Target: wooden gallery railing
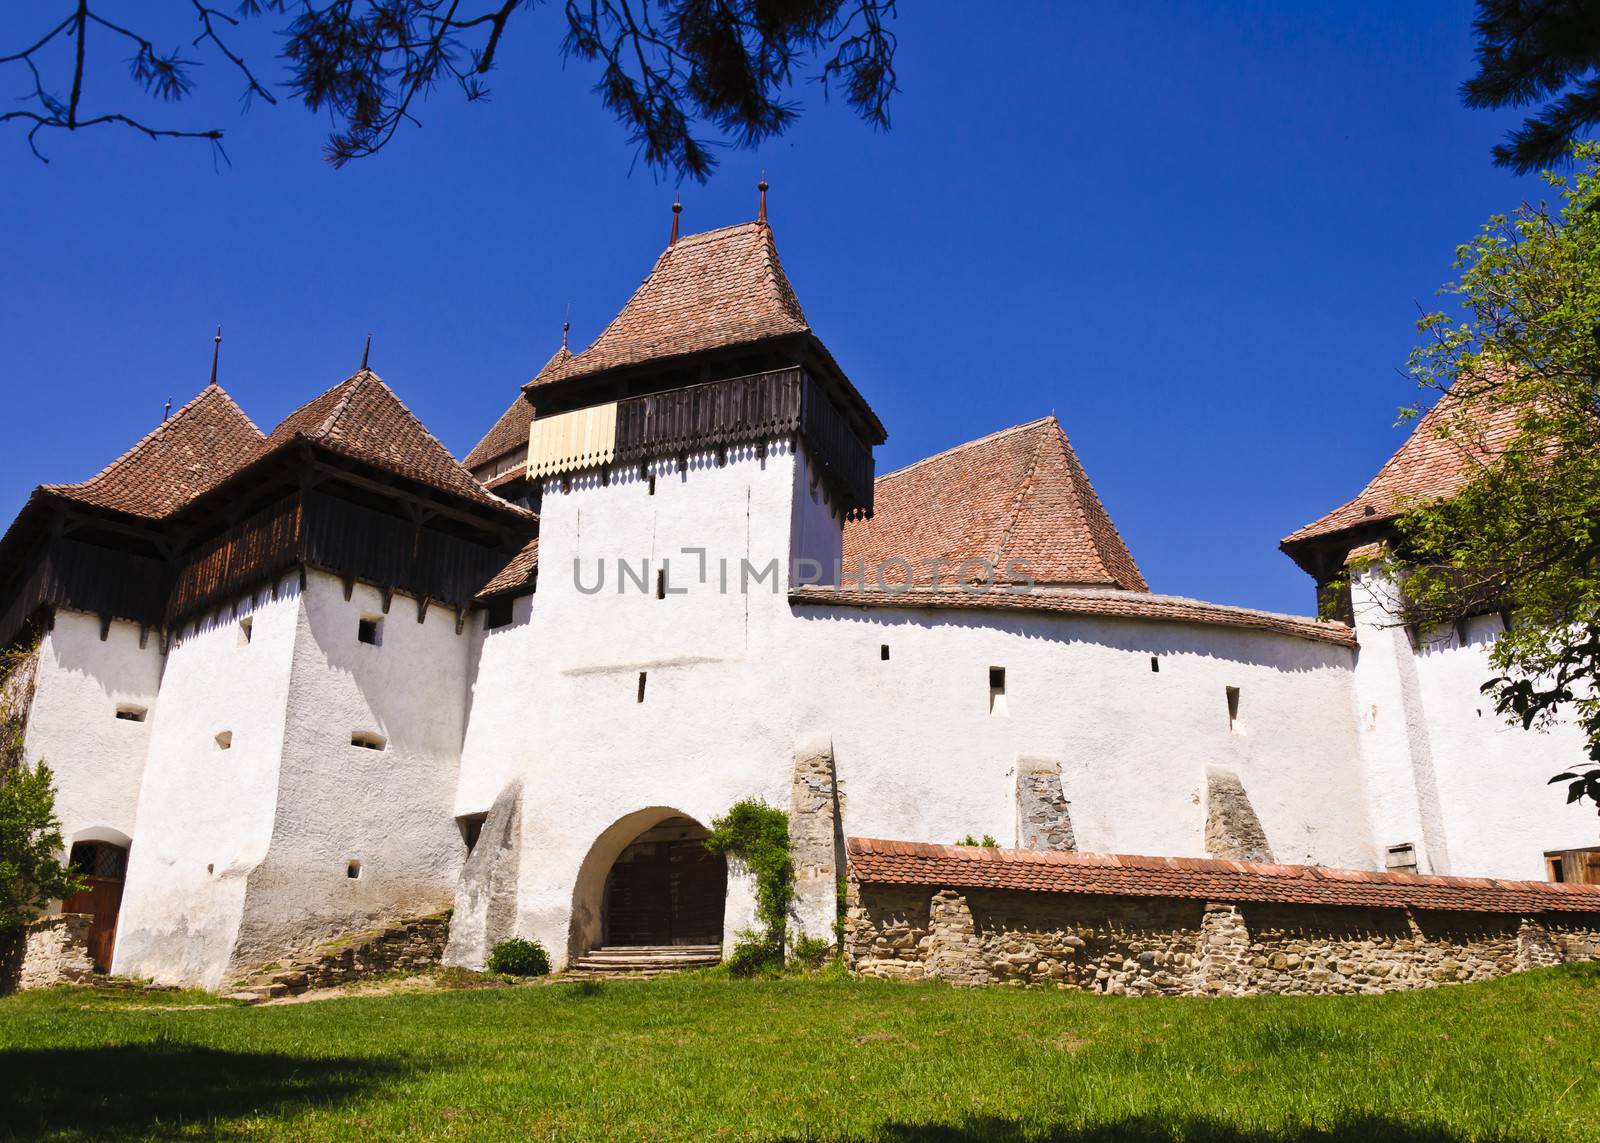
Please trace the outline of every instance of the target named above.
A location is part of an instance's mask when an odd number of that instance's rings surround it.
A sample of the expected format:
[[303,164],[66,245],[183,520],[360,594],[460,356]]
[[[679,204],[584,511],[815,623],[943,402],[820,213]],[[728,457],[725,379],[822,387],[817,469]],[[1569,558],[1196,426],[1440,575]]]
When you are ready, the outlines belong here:
[[307,566],[454,607],[467,608],[476,592],[508,561],[508,553],[319,491],[305,491],[277,502],[197,549],[180,570],[167,607],[166,623],[174,627],[218,604],[271,581],[297,566]]
[[0,620],[0,639],[11,640],[41,607],[68,607],[110,618],[123,619],[152,626],[160,625],[170,574],[169,566],[163,561],[64,537],[56,537],[45,542],[31,559],[31,571],[16,587]]
[[794,368],[711,382],[620,401],[617,406],[615,461],[631,463],[795,435],[803,439],[812,461],[833,497],[852,515],[871,515],[874,463],[870,450],[852,430],[819,385],[800,368]]

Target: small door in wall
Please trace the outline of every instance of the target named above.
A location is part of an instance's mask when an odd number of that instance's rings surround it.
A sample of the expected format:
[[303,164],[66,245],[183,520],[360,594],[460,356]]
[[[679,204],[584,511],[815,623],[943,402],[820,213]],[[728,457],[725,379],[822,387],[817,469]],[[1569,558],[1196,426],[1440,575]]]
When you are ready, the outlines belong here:
[[71,852],[71,865],[87,883],[87,888],[63,901],[63,912],[89,914],[92,918],[89,934],[89,951],[96,969],[102,973],[110,970],[127,863],[127,848],[104,842],[75,843]]

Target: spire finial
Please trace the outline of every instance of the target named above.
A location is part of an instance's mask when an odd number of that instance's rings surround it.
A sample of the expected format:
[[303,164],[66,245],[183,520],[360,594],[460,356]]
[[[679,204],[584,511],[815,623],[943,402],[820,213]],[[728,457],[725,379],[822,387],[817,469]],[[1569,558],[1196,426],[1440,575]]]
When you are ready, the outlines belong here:
[[767,193],[769,186],[763,170],[761,179],[757,186],[760,194],[758,216],[758,223],[765,224],[767,220]]
[[566,313],[562,328],[562,334],[561,347],[563,351],[568,350],[568,336],[570,328],[570,319],[571,303],[569,302],[566,308]]
[[173,402],[172,398],[169,396],[164,405],[163,418],[163,422],[165,422],[169,419]]
[[220,346],[222,339],[221,328],[219,324],[214,335],[213,359],[211,364],[210,379],[210,385],[217,386],[218,369]]
[[675,244],[679,236],[679,217],[682,210],[682,206],[680,196],[675,193],[675,200],[672,209],[673,215],[671,233],[669,241],[669,247]]
[[372,335],[369,333],[366,338],[360,367],[361,371],[367,371],[371,345]]

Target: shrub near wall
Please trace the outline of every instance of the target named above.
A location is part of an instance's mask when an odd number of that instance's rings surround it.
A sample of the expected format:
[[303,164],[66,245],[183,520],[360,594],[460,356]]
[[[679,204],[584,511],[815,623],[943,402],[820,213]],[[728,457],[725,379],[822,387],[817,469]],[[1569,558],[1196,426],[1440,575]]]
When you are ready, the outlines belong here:
[[[1293,867],[1187,860],[1162,869],[1116,868],[1125,884],[1182,892],[1186,875],[1210,876],[1212,889],[1261,869],[1248,890],[1259,895],[1277,879],[1286,901],[1229,901],[1142,892],[1100,894],[1043,888],[1054,878],[1061,886],[1078,884],[1118,858],[997,851],[977,865],[946,860],[955,848],[850,840],[852,862],[846,923],[848,964],[861,975],[909,979],[936,977],[960,984],[1044,985],[1121,994],[1208,995],[1374,993],[1496,977],[1513,971],[1576,959],[1600,959],[1600,887],[1554,887],[1555,910],[1523,911],[1532,891],[1519,884],[1473,880],[1303,871]],[[1291,896],[1311,896],[1307,886],[1336,879],[1362,878],[1358,895],[1449,900],[1455,893],[1465,907],[1457,909],[1298,903]],[[1038,883],[1037,891],[936,883],[942,878]],[[886,861],[861,847],[893,846],[905,851]],[[1497,894],[1505,900],[1506,911],[1492,909]],[[1341,880],[1322,894],[1336,898]],[[1160,858],[1127,860],[1160,865]]]

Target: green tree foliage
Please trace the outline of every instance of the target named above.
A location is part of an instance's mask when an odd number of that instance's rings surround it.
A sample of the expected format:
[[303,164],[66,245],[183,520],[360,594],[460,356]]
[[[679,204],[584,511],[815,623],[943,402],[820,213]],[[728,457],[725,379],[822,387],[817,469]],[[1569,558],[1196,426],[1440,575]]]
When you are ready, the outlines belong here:
[[[140,108],[96,104],[93,79],[126,61],[134,84],[159,103],[189,98],[207,61],[241,85],[242,101],[275,104],[283,93],[333,121],[325,156],[336,165],[377,152],[407,123],[415,124],[422,104],[437,88],[456,89],[469,103],[489,98],[486,81],[510,38],[533,27],[534,0],[243,0],[229,11],[200,1],[131,12],[106,0],[41,0],[12,19],[11,47],[0,47],[0,73],[15,76],[17,106],[0,112],[0,123],[19,126],[37,157],[39,135],[107,127],[133,129],[151,138],[197,138],[220,148],[221,128],[149,120]],[[622,123],[650,166],[704,181],[715,167],[714,142],[695,137],[698,124],[708,124],[735,145],[751,146],[782,133],[799,116],[792,92],[808,62],[820,64],[817,76],[874,127],[887,127],[889,99],[897,88],[893,64],[895,0],[568,0],[561,10],[564,55],[599,67],[595,91]],[[288,81],[277,93],[248,60],[239,25],[246,20],[273,20]],[[157,46],[189,40],[189,54]]]
[[35,918],[49,901],[68,896],[82,888],[82,882],[60,862],[63,841],[55,814],[53,777],[48,767],[42,762],[35,766],[20,765],[3,779],[0,789],[0,939],[14,935],[26,922]]
[[713,820],[711,832],[704,842],[706,849],[737,864],[752,874],[756,883],[756,914],[765,931],[739,944],[729,959],[729,968],[737,975],[751,975],[763,969],[781,967],[788,914],[794,891],[793,872],[787,814],[758,799],[747,799],[733,805],[726,814]]
[[1447,391],[1448,410],[1438,431],[1487,459],[1460,492],[1448,500],[1413,505],[1400,517],[1394,551],[1406,620],[1426,624],[1449,622],[1493,607],[1507,610],[1514,621],[1490,653],[1496,676],[1483,685],[1499,713],[1526,727],[1543,728],[1563,714],[1582,727],[1593,769],[1569,771],[1551,780],[1569,782],[1569,799],[1600,798],[1600,603],[1600,145],[1585,143],[1573,148],[1575,167],[1569,177],[1545,173],[1559,206],[1526,204],[1510,215],[1493,217],[1474,241],[1459,248],[1456,264],[1461,276],[1441,291],[1459,304],[1458,314],[1429,313],[1418,324],[1428,340],[1412,354],[1410,370],[1422,386]]
[[1566,160],[1571,143],[1600,121],[1600,75],[1593,74],[1600,65],[1600,0],[1479,0],[1476,20],[1478,73],[1464,84],[1461,92],[1468,106],[1478,108],[1522,107],[1545,100],[1549,101],[1493,151],[1496,162],[1525,174]]

